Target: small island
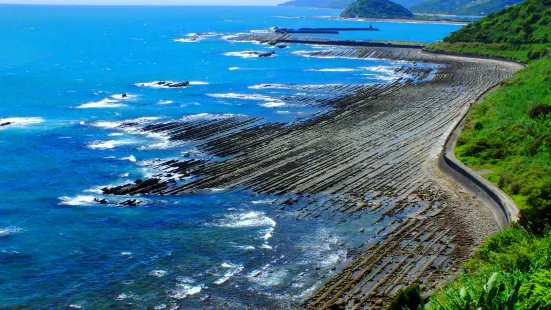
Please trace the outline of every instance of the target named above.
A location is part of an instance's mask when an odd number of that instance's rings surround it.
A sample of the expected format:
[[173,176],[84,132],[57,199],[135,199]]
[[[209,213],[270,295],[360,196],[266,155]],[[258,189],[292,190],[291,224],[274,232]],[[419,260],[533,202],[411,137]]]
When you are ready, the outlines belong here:
[[341,17],[350,18],[369,18],[392,19],[406,19],[413,18],[414,14],[406,8],[388,0],[358,0],[358,1],[349,6],[341,15]]

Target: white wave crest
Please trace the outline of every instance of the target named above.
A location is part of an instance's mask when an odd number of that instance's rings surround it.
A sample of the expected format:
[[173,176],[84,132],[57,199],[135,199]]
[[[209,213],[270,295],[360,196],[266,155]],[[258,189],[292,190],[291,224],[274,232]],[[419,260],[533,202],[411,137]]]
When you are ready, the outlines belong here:
[[287,104],[284,102],[279,102],[275,101],[277,102],[268,102],[261,104],[259,104],[259,106],[264,107],[270,108],[286,106]]
[[209,85],[209,82],[201,81],[190,81],[190,83],[189,81],[190,85]]
[[175,289],[168,292],[170,297],[172,298],[179,299],[184,299],[188,297],[189,296],[197,294],[201,292],[204,287],[204,285],[194,285],[188,281],[180,281],[177,285]]
[[265,199],[263,200],[259,200],[253,201],[250,203],[255,204],[272,204],[277,200],[273,199]]
[[0,237],[5,237],[11,235],[17,234],[23,231],[22,230],[22,229],[18,227],[13,226],[11,227],[1,228],[0,231]]
[[[184,83],[180,81],[176,81],[164,80],[162,81],[158,81],[146,82],[136,83],[133,85],[140,87],[156,88],[160,88],[171,89],[169,88],[176,89],[180,89],[185,88],[185,86],[179,87],[169,87],[168,85],[178,84],[179,83]],[[158,84],[161,83],[164,82],[163,84]]]
[[[258,58],[259,56],[260,55],[265,53],[266,52],[252,51],[238,51],[234,52],[227,52],[222,55],[227,56],[234,57],[249,58]],[[275,54],[271,56],[273,57],[276,56]]]
[[122,160],[127,160],[134,163],[137,161],[135,157],[136,156],[131,155],[130,156],[122,158],[119,159]]
[[11,117],[7,118],[0,118],[0,124],[4,124],[9,123],[9,125],[7,126],[1,126],[0,128],[6,127],[23,127],[28,125],[39,124],[44,122],[44,119],[41,117]]
[[239,114],[220,114],[202,113],[198,113],[200,114],[196,114],[183,117],[179,120],[183,121],[187,121],[190,122],[195,121],[214,120],[229,119],[227,118],[237,117],[241,117],[245,115]]
[[58,198],[61,200],[60,204],[62,205],[75,206],[86,206],[93,205],[95,202],[95,198],[94,196],[90,196],[78,195],[80,196],[72,197],[65,196]]
[[93,102],[89,102],[78,106],[76,107],[80,109],[99,108],[113,108],[124,107],[128,105],[120,103],[120,101],[114,99],[108,98],[106,98],[99,101]]
[[254,246],[246,245],[244,246],[234,246],[237,248],[247,251],[252,251],[256,249]]
[[189,37],[187,38],[178,38],[173,40],[174,42],[185,43],[194,43],[199,42],[204,38],[198,37]]
[[255,211],[251,211],[251,212],[227,215],[217,226],[224,227],[238,228],[249,227],[276,227],[276,222],[272,219],[266,216],[264,212]]
[[168,100],[159,100],[157,103],[160,105],[166,105],[174,103],[174,101]]
[[320,69],[308,69],[304,71],[317,72],[351,72],[356,70],[357,69],[349,68],[324,68]]
[[228,269],[223,276],[215,281],[214,284],[220,285],[226,282],[232,277],[236,274],[241,272],[244,268],[243,265],[236,265],[229,263],[224,262],[226,263],[221,264],[220,268]]
[[271,97],[263,95],[257,94],[251,94],[229,93],[225,93],[223,94],[218,93],[214,94],[208,94],[208,96],[215,98],[232,99],[249,100],[270,101],[275,101],[275,99]]
[[150,276],[160,277],[158,278],[162,277],[167,274],[167,271],[163,270],[154,270],[149,273]]
[[133,144],[136,142],[132,140],[113,140],[103,141],[97,140],[87,145],[88,148],[93,149],[101,149],[103,150],[108,149],[112,149],[118,146],[125,145]]

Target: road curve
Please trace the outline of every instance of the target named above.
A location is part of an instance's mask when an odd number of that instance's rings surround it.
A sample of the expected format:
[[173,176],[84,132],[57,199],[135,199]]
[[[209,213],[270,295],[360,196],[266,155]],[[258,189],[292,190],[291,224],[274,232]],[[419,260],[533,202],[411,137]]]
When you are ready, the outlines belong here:
[[[438,158],[437,164],[439,169],[450,178],[476,197],[480,201],[492,211],[501,230],[507,228],[513,223],[518,221],[519,213],[519,209],[513,200],[497,186],[486,179],[476,172],[459,161],[454,152],[457,142],[465,123],[466,117],[473,105],[477,103],[489,93],[499,87],[495,87],[482,94],[478,100],[473,103],[469,109],[466,109],[460,120],[454,128],[446,140],[443,149]],[[520,69],[525,66],[517,64]]]

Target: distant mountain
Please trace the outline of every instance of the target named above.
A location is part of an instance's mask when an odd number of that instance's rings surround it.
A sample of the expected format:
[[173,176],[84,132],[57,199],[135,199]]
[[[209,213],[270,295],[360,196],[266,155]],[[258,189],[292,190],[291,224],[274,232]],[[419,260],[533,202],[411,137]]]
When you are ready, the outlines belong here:
[[296,0],[292,1],[286,2],[277,6],[298,7],[306,7],[325,8],[344,9],[356,1],[354,0]]
[[403,6],[407,8],[410,8],[416,5],[428,1],[426,0],[390,0],[393,2]]
[[485,15],[499,11],[505,7],[517,4],[524,0],[429,0],[410,7],[412,11],[420,13],[442,14],[463,15],[467,15],[471,16],[478,15]]
[[[277,6],[305,7],[325,8],[344,9],[353,4],[357,0],[293,0],[295,1],[290,1],[283,3]],[[391,1],[408,8],[428,0],[395,0]]]
[[413,13],[404,7],[388,0],[358,0],[347,8],[341,15],[341,17],[345,17],[354,18],[358,17],[361,18],[413,18]]

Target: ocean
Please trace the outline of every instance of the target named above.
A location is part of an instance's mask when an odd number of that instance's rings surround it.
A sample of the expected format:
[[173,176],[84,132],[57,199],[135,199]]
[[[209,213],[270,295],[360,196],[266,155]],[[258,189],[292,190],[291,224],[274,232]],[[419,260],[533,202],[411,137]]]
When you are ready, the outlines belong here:
[[[211,160],[222,160],[196,149],[197,141],[175,143],[163,136],[139,134],[129,126],[120,131],[120,123],[145,124],[164,120],[218,119],[235,115],[254,116],[267,123],[297,123],[323,112],[328,108],[288,100],[305,93],[327,97],[341,94],[320,92],[320,85],[389,83],[399,62],[377,60],[305,57],[304,51],[321,50],[321,46],[291,45],[268,58],[257,58],[249,52],[268,52],[274,47],[247,42],[231,42],[231,36],[241,32],[266,31],[273,27],[358,27],[371,23],[331,19],[340,13],[336,10],[265,7],[212,7],[32,6],[0,5],[0,40],[4,44],[0,57],[0,126],[0,153],[0,288],[0,308],[15,306],[32,309],[76,308],[81,309],[132,308],[140,309],[255,308],[295,308],[347,258],[348,251],[355,246],[352,237],[359,227],[354,223],[340,224],[317,220],[298,221],[291,211],[274,210],[273,205],[288,196],[264,195],[237,189],[215,188],[205,192],[176,196],[144,196],[138,206],[97,203],[105,197],[100,188],[128,183],[154,176],[156,160],[191,156]],[[462,27],[458,25],[388,22],[372,22],[381,32],[341,33],[339,38],[433,42]],[[186,88],[163,88],[159,81],[191,81]],[[361,217],[363,227],[378,217]],[[282,85],[309,85],[299,89]]]

